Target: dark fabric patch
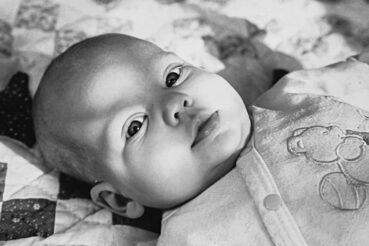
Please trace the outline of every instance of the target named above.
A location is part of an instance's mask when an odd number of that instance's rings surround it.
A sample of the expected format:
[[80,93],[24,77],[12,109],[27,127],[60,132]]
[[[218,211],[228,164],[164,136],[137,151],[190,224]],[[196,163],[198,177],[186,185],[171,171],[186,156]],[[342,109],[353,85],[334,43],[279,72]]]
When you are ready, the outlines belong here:
[[277,83],[282,77],[289,73],[290,72],[284,69],[275,69],[273,72],[273,84]]
[[65,200],[67,199],[78,198],[90,199],[90,192],[91,186],[88,184],[79,180],[73,178],[65,174],[61,173],[59,177],[60,186],[59,190],[58,199]]
[[0,163],[0,203],[3,199],[3,195],[5,187],[5,183],[7,170],[7,163],[1,162]]
[[45,199],[15,199],[3,202],[0,223],[0,240],[4,241],[35,236],[38,236],[46,238],[54,233],[55,212],[56,202]]
[[137,219],[132,219],[128,218],[115,214],[113,214],[113,225],[119,224],[120,225],[128,225],[140,228],[149,231],[160,234],[161,230],[161,222],[162,214],[161,210],[154,208],[145,207],[145,212],[142,217],[141,217]]
[[28,88],[28,75],[21,72],[17,72],[11,79],[9,83],[6,88],[2,91],[0,91],[0,135],[4,135],[25,143],[28,147],[32,147],[35,143],[35,137],[32,118],[31,119],[32,105],[32,100]]

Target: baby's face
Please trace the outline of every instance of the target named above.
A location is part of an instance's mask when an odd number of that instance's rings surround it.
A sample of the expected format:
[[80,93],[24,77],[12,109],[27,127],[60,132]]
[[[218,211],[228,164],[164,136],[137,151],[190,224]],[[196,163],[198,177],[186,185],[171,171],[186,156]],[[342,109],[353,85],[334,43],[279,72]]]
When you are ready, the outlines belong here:
[[82,84],[74,98],[78,98],[78,104],[73,108],[72,121],[68,127],[70,134],[94,151],[92,155],[102,162],[97,172],[98,179],[109,182],[124,195],[145,205],[164,208],[175,206],[195,196],[229,171],[234,165],[236,158],[243,147],[250,130],[250,123],[246,109],[238,93],[220,76],[195,68],[172,53],[165,52],[152,44],[141,40],[136,41],[128,47],[118,40],[110,41],[109,47],[99,58],[100,65]]

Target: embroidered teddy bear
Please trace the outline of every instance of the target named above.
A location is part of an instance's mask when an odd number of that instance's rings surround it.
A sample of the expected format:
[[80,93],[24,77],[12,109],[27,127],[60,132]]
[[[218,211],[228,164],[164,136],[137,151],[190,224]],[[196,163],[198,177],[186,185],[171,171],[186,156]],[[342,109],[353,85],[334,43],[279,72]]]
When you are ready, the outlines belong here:
[[369,153],[367,153],[369,133],[350,130],[343,131],[340,127],[332,125],[330,126],[321,126],[318,125],[296,129],[288,139],[287,144],[289,152],[295,155],[303,155],[308,159],[321,166],[334,165],[338,165],[338,171],[328,173],[322,177],[319,186],[319,193],[321,198],[330,205],[338,209],[345,210],[357,210],[361,208],[366,199],[366,190],[369,185]]

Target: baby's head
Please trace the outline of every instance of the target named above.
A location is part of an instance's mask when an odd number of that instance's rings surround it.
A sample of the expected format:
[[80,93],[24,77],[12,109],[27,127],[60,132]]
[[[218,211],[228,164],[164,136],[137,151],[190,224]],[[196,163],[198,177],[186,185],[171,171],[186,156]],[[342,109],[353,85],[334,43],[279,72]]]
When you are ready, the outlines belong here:
[[[34,100],[34,117],[38,144],[42,155],[46,163],[80,179],[94,184],[90,194],[96,202],[117,212],[130,217],[137,217],[138,213],[129,211],[134,208],[141,208],[140,204],[160,208],[170,208],[191,199],[227,173],[232,168],[239,153],[245,144],[250,128],[250,123],[246,109],[240,96],[222,77],[193,67],[174,54],[166,52],[149,42],[121,34],[108,34],[85,40],[71,47],[49,65],[42,79]],[[121,195],[129,199],[129,204],[122,200]]]

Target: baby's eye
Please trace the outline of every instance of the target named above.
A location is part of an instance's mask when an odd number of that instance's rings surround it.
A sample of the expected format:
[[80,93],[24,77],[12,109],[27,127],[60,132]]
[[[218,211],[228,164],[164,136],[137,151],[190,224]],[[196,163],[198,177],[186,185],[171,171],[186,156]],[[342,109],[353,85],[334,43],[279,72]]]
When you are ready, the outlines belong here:
[[126,138],[127,140],[132,137],[136,134],[138,133],[142,126],[144,122],[145,118],[143,116],[139,116],[141,117],[138,117],[132,121],[130,123],[127,129],[126,136]]
[[178,66],[171,70],[169,74],[166,76],[165,83],[168,88],[169,88],[176,84],[181,75],[183,66]]

